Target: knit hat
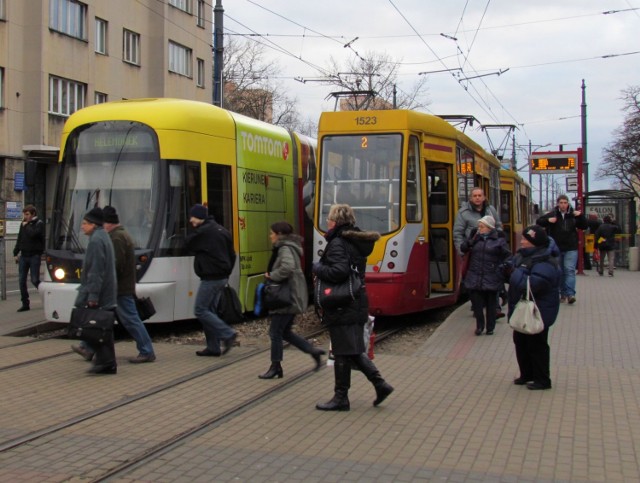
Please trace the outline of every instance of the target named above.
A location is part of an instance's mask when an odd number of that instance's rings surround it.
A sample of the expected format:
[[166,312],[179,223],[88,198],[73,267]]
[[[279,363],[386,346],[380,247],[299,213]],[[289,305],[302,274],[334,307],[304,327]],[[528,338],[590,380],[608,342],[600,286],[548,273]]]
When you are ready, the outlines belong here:
[[527,227],[523,230],[523,236],[536,247],[545,247],[549,245],[549,238],[547,234],[545,229],[540,226],[536,225],[531,226]]
[[101,226],[103,225],[104,219],[103,211],[100,207],[95,207],[84,215],[84,219],[91,223]]
[[105,223],[119,224],[119,218],[115,208],[111,206],[105,206],[103,210],[104,220]]
[[193,217],[204,220],[208,217],[208,208],[205,206],[201,204],[196,204],[191,208],[190,212],[190,216]]
[[478,220],[478,223],[482,223],[492,229],[495,229],[495,221],[494,217],[490,215],[487,215]]

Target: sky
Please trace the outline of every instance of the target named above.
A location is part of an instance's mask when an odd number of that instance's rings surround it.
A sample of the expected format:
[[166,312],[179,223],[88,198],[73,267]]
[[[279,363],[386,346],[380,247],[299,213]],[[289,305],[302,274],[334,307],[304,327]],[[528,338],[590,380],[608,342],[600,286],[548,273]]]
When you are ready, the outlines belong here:
[[[343,65],[357,53],[362,56],[373,53],[386,54],[399,63],[398,88],[408,93],[422,74],[427,76],[426,105],[418,110],[432,114],[472,115],[483,124],[515,124],[516,161],[523,177],[527,178],[527,157],[530,141],[534,151],[557,151],[562,144],[566,152],[582,146],[581,108],[584,82],[585,88],[587,134],[586,139],[590,191],[612,188],[611,180],[598,179],[596,173],[602,158],[602,149],[612,141],[612,136],[624,121],[622,90],[640,84],[640,0],[325,0],[318,2],[283,0],[223,0],[225,33],[262,43],[269,61],[278,66],[280,72],[277,81],[289,96],[296,97],[301,115],[317,122],[321,112],[334,110],[334,100],[326,100],[333,87],[313,80],[325,77],[331,58]],[[504,147],[506,130],[496,129],[483,130],[475,126],[465,130],[467,134],[486,149]],[[506,157],[511,158],[512,144],[509,140]],[[533,186],[539,185],[534,174]]]

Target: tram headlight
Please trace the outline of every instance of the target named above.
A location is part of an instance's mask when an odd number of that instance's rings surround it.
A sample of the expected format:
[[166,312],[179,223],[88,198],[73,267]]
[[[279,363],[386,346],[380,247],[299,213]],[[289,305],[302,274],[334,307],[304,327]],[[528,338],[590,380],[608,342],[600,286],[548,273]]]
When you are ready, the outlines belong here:
[[62,280],[65,278],[66,274],[64,269],[62,268],[56,268],[54,272],[54,276],[56,280]]

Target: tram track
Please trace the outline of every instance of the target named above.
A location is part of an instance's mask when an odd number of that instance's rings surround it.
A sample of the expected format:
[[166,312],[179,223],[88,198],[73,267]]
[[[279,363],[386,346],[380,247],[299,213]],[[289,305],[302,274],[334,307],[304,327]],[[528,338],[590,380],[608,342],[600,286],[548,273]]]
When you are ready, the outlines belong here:
[[[25,446],[38,446],[38,441],[43,441],[45,445],[52,444],[59,438],[65,438],[62,434],[57,438],[55,434],[117,410],[126,406],[160,394],[192,381],[269,351],[269,347],[249,351],[226,361],[220,361],[216,365],[194,371],[148,389],[75,416],[68,419],[8,440],[0,444],[0,454],[9,453]],[[174,448],[238,416],[269,398],[301,382],[314,373],[314,369],[307,369],[293,374],[284,381],[259,392],[205,420],[193,425],[186,430],[168,435],[166,439],[131,456],[126,455],[126,459],[116,466],[95,477],[93,481],[105,481],[127,473],[164,454]],[[377,342],[402,329],[393,329],[377,334]],[[306,334],[307,339],[325,333],[325,327]]]

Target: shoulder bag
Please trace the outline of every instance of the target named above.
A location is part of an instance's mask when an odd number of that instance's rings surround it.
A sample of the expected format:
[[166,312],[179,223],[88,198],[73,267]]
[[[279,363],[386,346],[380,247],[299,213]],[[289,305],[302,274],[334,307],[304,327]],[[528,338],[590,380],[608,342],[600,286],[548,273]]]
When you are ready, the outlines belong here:
[[348,305],[359,297],[359,293],[363,285],[362,280],[356,267],[350,263],[350,268],[349,275],[346,280],[338,283],[327,282],[317,278],[315,282],[314,301],[316,306],[324,310],[329,308],[329,310],[344,307]]
[[290,285],[287,279],[278,282],[268,279],[264,282],[263,295],[263,307],[268,310],[274,310],[290,306],[292,303],[291,290]]
[[221,290],[217,308],[218,315],[228,324],[233,324],[238,323],[244,320],[244,316],[241,303],[235,290],[227,283]]
[[115,321],[115,312],[110,310],[104,310],[95,308],[81,307],[74,307],[72,310],[68,330],[68,337],[82,340],[90,344],[97,345],[106,343],[113,339],[113,328]]
[[148,297],[139,298],[134,295],[135,305],[141,321],[147,320],[155,314],[156,310],[150,298]]
[[514,330],[522,333],[531,335],[541,333],[544,329],[544,323],[531,291],[529,277],[527,277],[527,285],[526,292],[516,305],[509,319],[509,324]]

